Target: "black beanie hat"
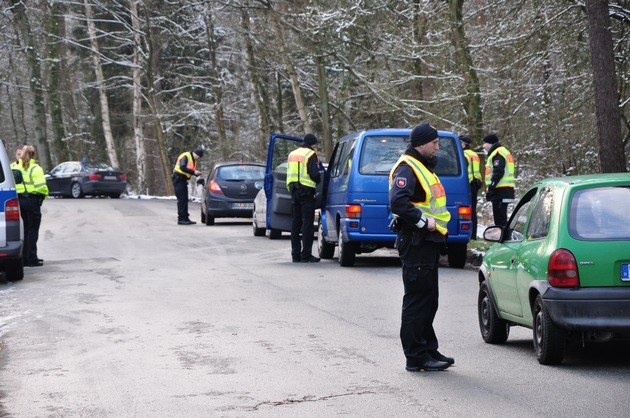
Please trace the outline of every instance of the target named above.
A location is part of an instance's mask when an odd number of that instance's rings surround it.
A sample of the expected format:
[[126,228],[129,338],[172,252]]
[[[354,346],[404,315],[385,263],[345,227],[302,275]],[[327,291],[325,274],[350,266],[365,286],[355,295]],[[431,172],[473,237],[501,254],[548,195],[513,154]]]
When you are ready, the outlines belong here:
[[410,134],[410,142],[414,147],[426,144],[438,138],[438,134],[437,130],[427,123],[423,123],[414,127]]
[[499,142],[499,138],[498,137],[496,134],[492,133],[484,137],[483,140],[484,143],[494,144]]
[[460,140],[465,143],[470,145],[472,143],[472,139],[470,137],[466,136],[460,136]]
[[193,152],[201,158],[202,156],[203,158],[204,150],[202,148],[196,148]]
[[315,135],[311,133],[307,134],[306,134],[303,139],[303,143],[308,146],[311,146],[316,144],[317,143],[317,139]]

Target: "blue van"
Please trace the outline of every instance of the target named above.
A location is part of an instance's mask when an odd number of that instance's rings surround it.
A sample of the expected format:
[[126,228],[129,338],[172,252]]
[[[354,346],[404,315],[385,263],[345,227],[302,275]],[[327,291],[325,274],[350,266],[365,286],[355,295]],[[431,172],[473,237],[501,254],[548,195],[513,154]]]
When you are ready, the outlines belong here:
[[23,229],[15,182],[9,159],[5,149],[4,145],[0,145],[0,271],[5,272],[6,280],[11,282],[22,280],[24,275],[23,260]]
[[[369,253],[381,248],[393,248],[396,235],[388,228],[391,217],[388,194],[389,184],[389,174],[394,164],[407,147],[410,129],[379,129],[353,133],[342,138],[336,144],[325,174],[323,203],[318,228],[318,253],[323,260],[333,258],[337,246],[340,266],[353,266],[357,254]],[[436,154],[438,161],[435,170],[446,190],[448,210],[451,214],[448,239],[443,251],[448,255],[449,267],[464,268],[472,225],[471,218],[470,193],[464,156],[459,137],[454,133],[439,131],[439,149]]]

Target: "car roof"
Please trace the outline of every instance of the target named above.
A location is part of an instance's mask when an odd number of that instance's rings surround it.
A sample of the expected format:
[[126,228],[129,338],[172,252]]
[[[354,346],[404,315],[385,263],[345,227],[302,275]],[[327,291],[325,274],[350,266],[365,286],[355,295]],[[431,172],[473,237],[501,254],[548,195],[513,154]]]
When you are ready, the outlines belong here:
[[[397,135],[408,136],[413,128],[380,128],[378,129],[374,129],[359,131],[346,135],[339,140],[342,141],[348,138],[359,136],[364,136],[387,135]],[[438,130],[438,136],[452,136],[456,135],[453,132]]]
[[630,173],[605,173],[601,174],[591,174],[560,177],[553,177],[540,180],[531,187],[538,187],[555,185],[558,187],[581,186],[617,185],[630,185]]
[[223,162],[218,162],[214,164],[214,167],[217,168],[222,166],[235,165],[250,165],[266,167],[264,163],[254,162],[231,161],[221,161]]

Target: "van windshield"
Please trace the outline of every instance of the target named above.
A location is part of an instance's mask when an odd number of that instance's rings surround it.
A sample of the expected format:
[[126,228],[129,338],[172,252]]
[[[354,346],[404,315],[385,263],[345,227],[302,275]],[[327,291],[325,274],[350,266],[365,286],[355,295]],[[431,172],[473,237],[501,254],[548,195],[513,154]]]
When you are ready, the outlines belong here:
[[[406,150],[408,143],[408,138],[405,136],[370,136],[365,138],[361,154],[359,170],[361,174],[382,175],[388,175],[401,154]],[[437,164],[434,171],[438,176],[455,176],[460,174],[460,167],[457,148],[454,139],[450,137],[439,137],[439,150],[436,152]]]

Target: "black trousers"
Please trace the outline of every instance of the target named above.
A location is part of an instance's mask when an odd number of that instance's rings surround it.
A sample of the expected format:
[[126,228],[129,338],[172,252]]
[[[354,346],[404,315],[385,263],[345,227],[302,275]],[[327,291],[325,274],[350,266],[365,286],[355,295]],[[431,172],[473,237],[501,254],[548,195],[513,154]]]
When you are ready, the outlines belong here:
[[42,198],[32,195],[28,197],[19,196],[20,211],[24,226],[24,244],[23,261],[25,265],[36,263],[38,259],[37,246],[42,215],[41,210],[41,206]]
[[175,173],[174,172],[172,179],[174,187],[175,194],[177,199],[178,221],[189,220],[188,205],[188,180],[185,176]]
[[504,202],[501,198],[500,200],[492,200],[492,203],[494,222],[495,225],[505,226],[508,220],[507,213],[508,207],[508,203]]
[[472,225],[471,238],[476,240],[477,236],[477,225],[478,221],[477,214],[477,201],[479,186],[473,180],[473,183],[470,183],[471,201],[471,215]]
[[412,231],[404,230],[398,233],[396,243],[402,263],[402,272],[404,291],[401,320],[400,337],[404,353],[407,359],[412,362],[428,360],[430,356],[429,352],[438,349],[438,341],[433,327],[433,323],[438,307],[439,292],[438,287],[438,276],[439,244],[425,239],[421,240],[414,236]]
[[306,187],[298,188],[294,186],[291,193],[292,199],[292,217],[291,240],[291,254],[293,260],[305,260],[312,256],[312,250],[314,227],[313,229],[315,205],[315,189]]

